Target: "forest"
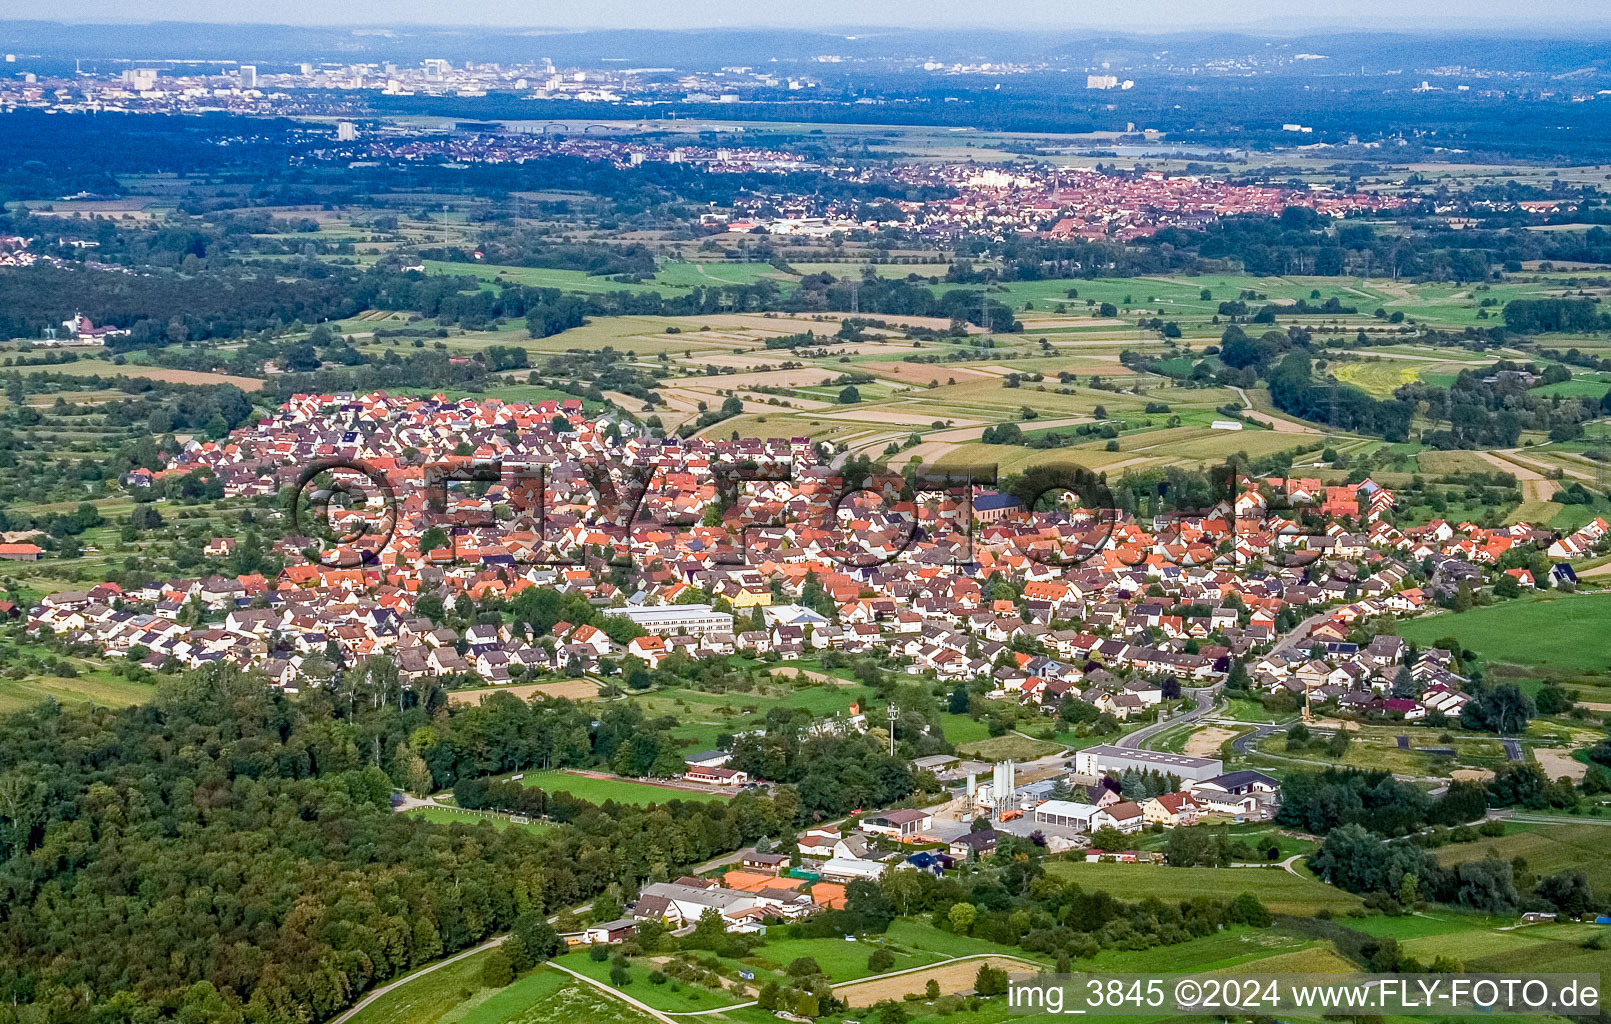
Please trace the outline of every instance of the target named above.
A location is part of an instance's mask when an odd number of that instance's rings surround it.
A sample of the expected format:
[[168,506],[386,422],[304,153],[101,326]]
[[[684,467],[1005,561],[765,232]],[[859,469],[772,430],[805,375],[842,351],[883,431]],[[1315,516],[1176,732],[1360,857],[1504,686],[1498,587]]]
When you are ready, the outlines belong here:
[[1298,417],[1379,436],[1389,441],[1401,442],[1408,438],[1414,405],[1400,400],[1375,400],[1357,387],[1315,381],[1310,357],[1305,350],[1294,350],[1266,372],[1272,401],[1281,410]]
[[[196,670],[163,685],[150,705],[119,710],[49,702],[0,720],[0,1021],[28,1024],[141,1020],[300,1022],[333,1014],[374,983],[508,929],[524,913],[553,913],[615,885],[629,890],[647,879],[670,879],[703,860],[791,827],[797,808],[787,800],[743,794],[728,801],[645,808],[569,803],[567,822],[537,835],[519,828],[438,826],[391,812],[391,788],[409,783],[421,748],[446,776],[516,762],[551,742],[557,759],[595,760],[637,724],[589,732],[590,715],[554,704],[511,716],[497,706],[471,712],[402,698],[383,670],[369,665],[333,688],[292,700],[249,675],[218,668]],[[522,739],[518,727],[550,738]]]

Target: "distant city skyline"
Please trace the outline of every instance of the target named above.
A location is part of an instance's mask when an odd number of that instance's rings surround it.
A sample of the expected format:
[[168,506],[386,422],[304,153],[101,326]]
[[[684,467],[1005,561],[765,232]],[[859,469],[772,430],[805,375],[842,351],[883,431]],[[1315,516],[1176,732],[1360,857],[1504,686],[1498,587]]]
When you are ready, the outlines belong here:
[[60,0],[47,12],[50,19],[76,22],[147,23],[165,21],[306,26],[492,26],[540,29],[666,29],[722,27],[850,30],[856,27],[930,29],[954,27],[1098,29],[1148,33],[1198,29],[1231,28],[1274,31],[1330,26],[1356,30],[1475,29],[1524,25],[1545,36],[1567,32],[1575,25],[1611,25],[1611,11],[1603,0],[1548,0],[1521,6],[1510,0],[1467,0],[1456,9],[1447,3],[1424,0],[1360,0],[1295,6],[1285,0],[1120,0],[1112,4],[1082,4],[1068,0],[1003,0],[985,7],[971,0],[887,0],[874,6],[859,0],[817,0],[762,8],[740,0],[683,0],[670,4],[645,0],[554,0],[537,4],[526,0],[479,0],[474,5],[437,3],[430,0],[352,0],[336,5],[310,0],[240,0],[227,6],[201,0],[163,0],[133,9],[117,0]]

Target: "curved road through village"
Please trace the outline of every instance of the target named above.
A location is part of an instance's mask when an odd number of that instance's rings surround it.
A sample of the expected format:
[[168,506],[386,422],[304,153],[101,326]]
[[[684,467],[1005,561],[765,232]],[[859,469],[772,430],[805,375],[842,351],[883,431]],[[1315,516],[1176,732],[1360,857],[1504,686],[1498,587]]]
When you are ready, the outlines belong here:
[[1145,749],[1144,743],[1164,731],[1180,725],[1194,722],[1206,715],[1213,708],[1220,689],[1218,685],[1186,690],[1196,701],[1193,708],[1176,717],[1158,721],[1142,727],[1120,738],[1115,745],[1127,749]]

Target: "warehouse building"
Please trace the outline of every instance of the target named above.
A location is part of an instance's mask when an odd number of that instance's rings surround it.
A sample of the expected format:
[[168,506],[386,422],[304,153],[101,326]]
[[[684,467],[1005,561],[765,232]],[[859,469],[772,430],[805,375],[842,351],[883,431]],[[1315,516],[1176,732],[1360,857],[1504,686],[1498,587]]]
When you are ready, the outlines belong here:
[[1221,775],[1224,771],[1221,759],[1196,757],[1165,752],[1122,748],[1110,745],[1098,745],[1078,751],[1075,756],[1075,771],[1080,774],[1094,777],[1131,770],[1173,775],[1184,781],[1199,782]]
[[1102,809],[1093,804],[1059,800],[1048,800],[1034,808],[1034,819],[1036,823],[1063,827],[1082,832],[1090,832],[1092,820]]

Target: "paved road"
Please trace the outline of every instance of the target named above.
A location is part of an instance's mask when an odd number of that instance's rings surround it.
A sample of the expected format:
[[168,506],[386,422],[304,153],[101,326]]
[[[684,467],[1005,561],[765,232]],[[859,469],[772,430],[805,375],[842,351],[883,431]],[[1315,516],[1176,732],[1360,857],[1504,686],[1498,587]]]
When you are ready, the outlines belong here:
[[1332,612],[1324,611],[1304,619],[1273,648],[1272,654],[1290,655],[1297,652],[1306,652],[1309,646],[1304,643],[1313,628],[1331,617]]
[[1217,686],[1209,686],[1184,691],[1194,697],[1196,702],[1193,708],[1175,717],[1149,724],[1119,739],[1115,745],[1127,749],[1145,749],[1144,743],[1161,732],[1179,725],[1193,722],[1207,714],[1213,707],[1219,690]]
[[1261,724],[1255,725],[1252,731],[1238,736],[1232,741],[1232,749],[1240,754],[1245,755],[1255,752],[1253,748],[1265,737],[1274,733],[1285,731],[1291,723],[1283,724]]
[[1295,876],[1301,878],[1307,877],[1298,872],[1294,866],[1297,861],[1302,858],[1304,854],[1294,854],[1275,864],[1263,863],[1233,863],[1226,866],[1231,868],[1246,869],[1260,869],[1274,866],[1278,866]]

